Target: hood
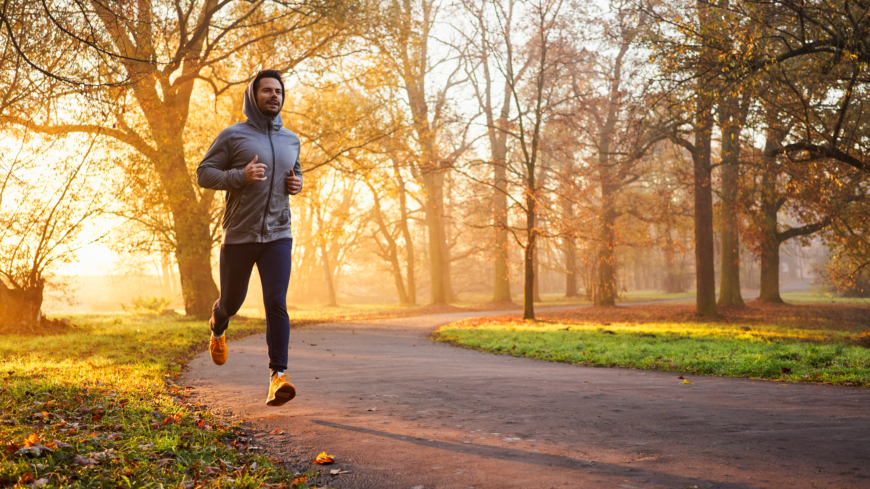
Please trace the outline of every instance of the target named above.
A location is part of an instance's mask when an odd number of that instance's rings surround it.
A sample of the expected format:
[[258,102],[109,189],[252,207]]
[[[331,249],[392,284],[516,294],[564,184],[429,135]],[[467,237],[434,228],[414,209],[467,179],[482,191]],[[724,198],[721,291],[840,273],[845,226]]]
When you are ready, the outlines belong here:
[[[283,122],[280,113],[272,119],[261,112],[257,105],[254,90],[253,79],[246,88],[244,98],[243,114],[247,117],[249,124],[259,131],[267,133],[271,124],[273,132],[277,132],[283,126]],[[282,107],[287,94],[285,92],[281,102]]]

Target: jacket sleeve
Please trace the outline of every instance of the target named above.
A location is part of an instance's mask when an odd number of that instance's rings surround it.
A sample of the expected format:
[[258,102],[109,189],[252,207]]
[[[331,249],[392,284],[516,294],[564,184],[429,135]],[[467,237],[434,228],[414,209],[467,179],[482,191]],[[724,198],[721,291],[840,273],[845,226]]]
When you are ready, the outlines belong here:
[[[298,156],[297,155],[297,159],[294,165],[293,169],[293,173],[297,176],[303,181],[303,186],[304,184],[304,178]],[[303,188],[300,188],[299,192],[294,193],[289,195],[295,195],[301,192]]]
[[244,169],[229,169],[232,162],[232,150],[229,131],[225,129],[216,138],[206,153],[199,165],[196,172],[198,185],[202,187],[217,190],[229,190],[242,187],[246,184],[246,178],[244,174]]

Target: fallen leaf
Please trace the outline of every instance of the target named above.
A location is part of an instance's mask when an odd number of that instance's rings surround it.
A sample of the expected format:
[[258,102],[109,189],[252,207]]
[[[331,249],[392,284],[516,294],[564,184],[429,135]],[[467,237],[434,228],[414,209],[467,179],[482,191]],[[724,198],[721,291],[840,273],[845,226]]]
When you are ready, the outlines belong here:
[[687,380],[682,380],[684,381],[680,383],[683,384],[692,384],[694,383]]
[[301,476],[303,477],[298,477],[293,480],[292,484],[304,484],[308,479],[308,477],[306,476]]
[[326,451],[322,452],[321,452],[313,462],[315,464],[330,464],[334,462],[334,456],[328,455]]
[[790,374],[792,373],[792,369],[787,367],[780,367],[781,372],[785,374]]
[[202,472],[206,475],[211,475],[215,474],[220,473],[220,469],[216,468],[217,467],[206,466]]
[[5,447],[6,453],[10,455],[14,453],[19,450],[20,447],[16,444],[12,442],[9,442]]
[[683,376],[679,376],[678,379],[684,379],[684,377]]
[[377,411],[377,408],[375,407],[371,408],[370,408],[365,411]]
[[350,473],[351,472],[343,469],[333,469],[329,471],[331,475],[338,475],[348,473]]
[[81,455],[76,455],[73,463],[77,465],[84,466],[82,467],[93,465],[97,463],[97,461],[91,458],[86,457]]
[[39,444],[39,438],[37,434],[34,433],[25,438],[24,442],[24,446],[27,447],[31,447]]
[[156,464],[157,467],[163,467],[173,462],[173,459],[169,458],[165,458],[157,461]]
[[272,431],[268,433],[271,434],[284,434],[285,432],[286,431],[282,430],[276,428]]
[[49,479],[45,478],[41,478],[36,480],[31,484],[31,487],[39,487],[43,486],[49,482]]

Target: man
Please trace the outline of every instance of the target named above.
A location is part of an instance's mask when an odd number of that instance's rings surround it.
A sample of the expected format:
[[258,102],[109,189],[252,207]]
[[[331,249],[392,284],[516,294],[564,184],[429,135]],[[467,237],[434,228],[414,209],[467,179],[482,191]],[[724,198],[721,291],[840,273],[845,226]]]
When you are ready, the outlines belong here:
[[243,112],[248,120],[225,128],[213,142],[197,169],[197,182],[201,187],[227,191],[225,209],[222,222],[223,234],[220,256],[220,297],[215,303],[209,324],[212,332],[209,348],[212,360],[218,365],[224,364],[228,355],[225,336],[230,317],[236,314],[244,301],[253,266],[256,262],[261,279],[266,315],[270,381],[266,405],[281,406],[295,396],[295,388],[284,373],[287,367],[289,335],[289,319],[286,308],[286,297],[291,269],[292,244],[291,219],[288,196],[298,194],[302,188],[302,176],[299,162],[300,140],[294,133],[284,128],[280,114],[284,100],[284,86],[279,71],[264,70],[246,87]]

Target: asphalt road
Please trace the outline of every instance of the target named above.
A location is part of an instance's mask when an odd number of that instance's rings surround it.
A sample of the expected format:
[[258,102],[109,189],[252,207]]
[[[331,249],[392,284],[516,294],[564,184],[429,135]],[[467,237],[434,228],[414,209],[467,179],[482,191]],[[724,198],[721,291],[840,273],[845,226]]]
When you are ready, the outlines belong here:
[[[265,338],[263,334],[232,342],[232,324],[228,333],[230,353],[227,364],[215,367],[206,352],[190,363],[183,383],[195,387],[197,399],[222,413],[243,418],[258,430],[253,443],[264,446],[269,454],[298,465],[324,450],[337,458],[334,467],[351,471],[331,479],[330,488],[680,488],[870,488],[870,389],[782,383],[739,379],[685,376],[692,384],[681,384],[674,373],[584,367],[481,353],[429,342],[426,335],[444,323],[485,313],[464,313],[352,323],[327,324],[292,330],[289,372],[298,392],[296,399],[279,409],[265,406],[268,376]],[[278,428],[285,434],[267,434]]]

